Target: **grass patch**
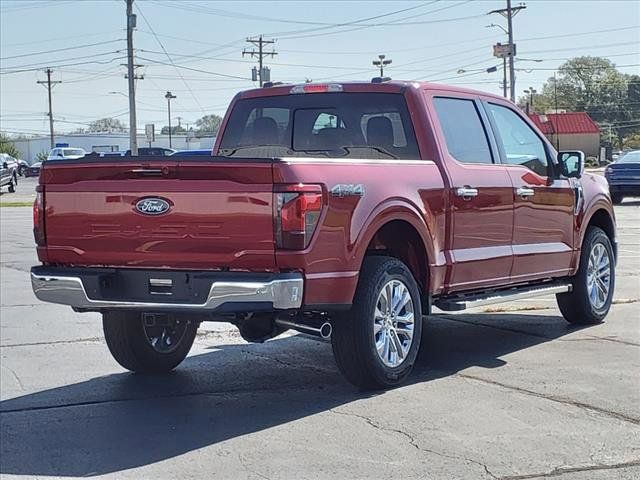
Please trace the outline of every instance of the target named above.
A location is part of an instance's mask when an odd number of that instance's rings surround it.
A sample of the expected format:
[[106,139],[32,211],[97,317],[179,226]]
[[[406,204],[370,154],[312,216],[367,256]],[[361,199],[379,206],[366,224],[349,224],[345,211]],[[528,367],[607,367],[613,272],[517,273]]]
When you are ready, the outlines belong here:
[[33,201],[23,201],[21,202],[18,201],[14,202],[0,202],[0,207],[25,207],[29,206],[29,207],[33,205]]

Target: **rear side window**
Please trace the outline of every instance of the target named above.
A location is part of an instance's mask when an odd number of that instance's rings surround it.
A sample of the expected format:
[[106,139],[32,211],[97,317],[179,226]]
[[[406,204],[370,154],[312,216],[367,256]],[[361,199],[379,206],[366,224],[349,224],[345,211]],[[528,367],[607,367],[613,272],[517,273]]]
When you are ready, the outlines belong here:
[[298,157],[311,156],[341,157],[375,159],[420,159],[414,131],[403,94],[381,93],[343,93],[314,93],[256,98],[239,100],[234,107],[222,137],[219,154],[224,156],[257,157],[292,156]]
[[461,163],[469,163],[492,164],[493,160],[486,133],[474,101],[463,99],[436,97],[433,101],[440,125],[445,137],[448,153]]

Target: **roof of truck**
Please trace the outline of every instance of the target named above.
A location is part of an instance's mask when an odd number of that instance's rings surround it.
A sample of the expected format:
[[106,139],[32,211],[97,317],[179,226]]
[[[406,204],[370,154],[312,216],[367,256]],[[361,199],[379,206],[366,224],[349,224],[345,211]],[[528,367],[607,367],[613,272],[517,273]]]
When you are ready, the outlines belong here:
[[340,85],[346,92],[378,92],[397,93],[406,88],[414,88],[424,90],[439,90],[477,96],[489,97],[497,99],[506,100],[502,97],[491,93],[456,86],[427,82],[408,81],[398,80],[389,80],[380,82],[368,81],[347,81],[343,82],[335,81],[306,83],[300,84],[276,84],[271,86],[246,90],[240,93],[241,98],[249,98],[269,96],[290,95],[293,88],[305,88],[312,89],[332,85]]

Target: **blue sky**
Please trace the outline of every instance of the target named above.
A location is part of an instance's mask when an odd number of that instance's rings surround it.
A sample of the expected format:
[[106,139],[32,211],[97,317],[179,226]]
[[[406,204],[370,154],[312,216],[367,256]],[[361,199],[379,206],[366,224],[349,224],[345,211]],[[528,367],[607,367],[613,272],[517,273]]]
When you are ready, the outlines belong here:
[[[369,79],[377,73],[371,62],[379,52],[394,60],[386,72],[395,79],[430,80],[500,93],[501,71],[487,74],[484,69],[502,63],[491,56],[493,44],[507,39],[498,27],[486,28],[491,23],[506,25],[504,18],[486,12],[506,6],[505,0],[469,1],[460,0],[392,1],[257,1],[135,0],[138,26],[134,39],[142,80],[137,82],[138,128],[143,129],[145,123],[167,124],[165,92],[170,89],[177,97],[172,104],[172,122],[192,123],[206,113],[223,114],[234,92],[254,86],[249,77],[253,61],[241,54],[247,36],[263,34],[275,39],[276,58],[267,60],[274,80],[298,83],[308,78],[316,81]],[[74,130],[97,118],[112,116],[128,123],[125,71],[125,2],[121,0],[1,0],[0,5],[0,129],[10,132],[44,133],[48,131],[46,90],[35,81],[45,79],[43,69],[51,65],[54,79],[63,81],[54,88],[54,115],[57,131]],[[518,46],[517,95],[530,86],[539,89],[548,76],[567,58],[583,55],[596,55],[611,58],[625,73],[640,73],[640,2],[635,0],[577,1],[530,0],[514,20],[515,40]]]

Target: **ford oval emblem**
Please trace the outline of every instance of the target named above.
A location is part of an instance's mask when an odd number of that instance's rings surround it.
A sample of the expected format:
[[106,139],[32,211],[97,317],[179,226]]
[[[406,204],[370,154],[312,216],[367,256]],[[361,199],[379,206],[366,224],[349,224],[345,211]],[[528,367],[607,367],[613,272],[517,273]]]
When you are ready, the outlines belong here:
[[166,213],[170,208],[170,204],[165,200],[161,198],[151,197],[140,199],[136,204],[135,207],[138,212],[147,215],[160,215]]

